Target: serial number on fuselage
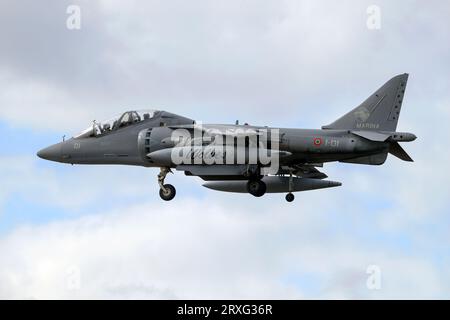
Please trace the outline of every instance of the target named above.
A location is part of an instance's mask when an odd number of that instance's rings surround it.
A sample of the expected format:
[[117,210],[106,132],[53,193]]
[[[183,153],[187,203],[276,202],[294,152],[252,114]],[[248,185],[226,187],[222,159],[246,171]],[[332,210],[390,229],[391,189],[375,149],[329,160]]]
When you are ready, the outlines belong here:
[[324,145],[328,147],[338,148],[340,144],[340,141],[337,139],[325,139],[325,141]]

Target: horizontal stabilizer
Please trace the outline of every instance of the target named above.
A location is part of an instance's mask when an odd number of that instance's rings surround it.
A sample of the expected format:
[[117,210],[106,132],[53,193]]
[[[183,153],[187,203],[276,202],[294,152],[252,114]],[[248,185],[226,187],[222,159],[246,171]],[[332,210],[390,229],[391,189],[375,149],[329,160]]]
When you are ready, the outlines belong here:
[[390,145],[389,149],[389,153],[390,153],[395,156],[402,160],[410,162],[413,162],[413,160],[400,145],[398,142],[391,142]]
[[350,131],[354,134],[372,141],[383,142],[388,139],[391,135],[386,133],[381,133],[374,131]]

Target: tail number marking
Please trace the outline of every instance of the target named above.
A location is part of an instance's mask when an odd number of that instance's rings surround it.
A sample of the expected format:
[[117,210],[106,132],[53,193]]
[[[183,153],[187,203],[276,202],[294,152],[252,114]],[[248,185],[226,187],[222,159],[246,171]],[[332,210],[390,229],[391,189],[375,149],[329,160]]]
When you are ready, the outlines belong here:
[[339,142],[341,142],[337,139],[326,139],[325,142],[325,146],[331,147],[334,148],[338,148],[339,146]]

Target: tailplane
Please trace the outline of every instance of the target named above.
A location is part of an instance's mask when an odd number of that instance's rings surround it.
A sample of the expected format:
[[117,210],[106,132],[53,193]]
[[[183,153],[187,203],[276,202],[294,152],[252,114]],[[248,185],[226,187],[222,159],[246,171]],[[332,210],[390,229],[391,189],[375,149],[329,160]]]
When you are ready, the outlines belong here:
[[404,161],[413,162],[413,160],[407,153],[400,145],[398,142],[394,141],[391,141],[389,145],[389,153]]

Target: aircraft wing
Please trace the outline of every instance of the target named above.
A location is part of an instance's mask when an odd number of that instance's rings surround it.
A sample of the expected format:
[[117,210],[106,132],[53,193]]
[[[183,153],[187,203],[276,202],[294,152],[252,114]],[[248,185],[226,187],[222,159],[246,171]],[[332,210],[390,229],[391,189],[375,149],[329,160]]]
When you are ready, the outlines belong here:
[[237,126],[239,127],[228,125],[223,125],[219,124],[215,125],[206,125],[190,124],[185,125],[178,125],[168,126],[169,128],[174,129],[183,129],[187,130],[192,131],[198,130],[205,134],[210,135],[218,135],[216,134],[231,136],[242,136],[263,135],[263,133],[259,132],[258,128],[250,126]]
[[197,176],[206,181],[213,180],[235,180],[246,179],[250,173],[256,171],[256,166],[242,165],[178,165],[176,168],[177,171],[184,171],[185,175],[192,176]]
[[[256,167],[245,165],[178,165],[175,170],[184,171],[186,175],[198,176],[205,180],[233,177],[243,177],[247,175],[249,170],[254,170]],[[312,165],[297,165],[290,167],[284,167],[280,168],[279,174],[289,174],[291,171],[293,175],[301,178],[320,179],[324,179],[328,177],[326,174],[320,171]]]
[[305,178],[320,179],[324,179],[328,177],[326,174],[320,171],[315,167],[319,165],[305,164],[301,164],[303,165],[296,165],[289,167],[284,167],[284,166],[280,169],[284,172],[282,173],[288,174],[290,171],[294,175],[298,177]]

